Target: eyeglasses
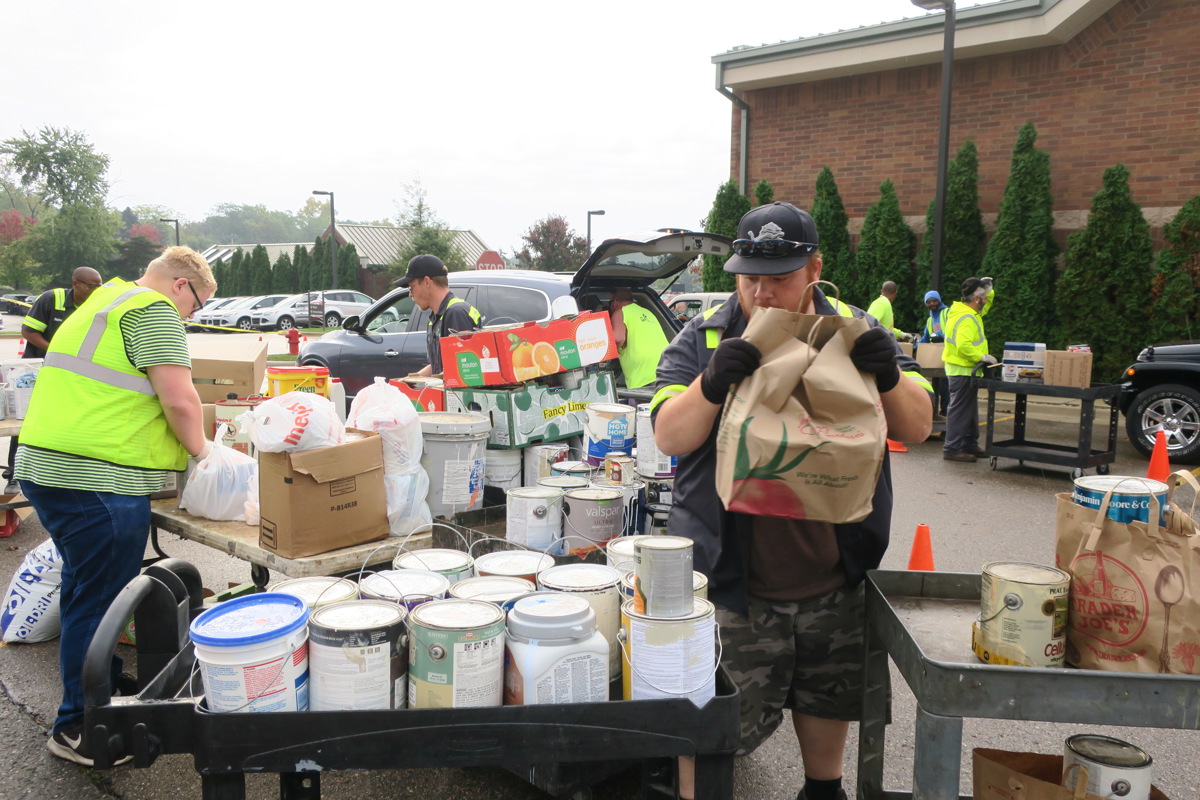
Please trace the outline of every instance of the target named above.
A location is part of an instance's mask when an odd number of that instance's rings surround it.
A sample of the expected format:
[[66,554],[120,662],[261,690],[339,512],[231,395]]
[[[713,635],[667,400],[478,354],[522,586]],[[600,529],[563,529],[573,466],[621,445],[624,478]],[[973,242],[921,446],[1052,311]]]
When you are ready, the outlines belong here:
[[74,281],[84,287],[95,288],[99,288],[103,283],[93,283],[82,281]]
[[[195,304],[188,315],[189,317],[198,310],[203,307],[204,303],[199,297],[194,288],[190,280],[191,279],[185,279],[189,289],[193,295]],[[184,278],[176,278],[173,280],[179,280]]]
[[771,239],[758,241],[750,239],[737,239],[732,244],[733,252],[742,257],[749,257],[760,256],[766,258],[775,258],[812,255],[818,248],[818,244],[791,241],[780,239]]

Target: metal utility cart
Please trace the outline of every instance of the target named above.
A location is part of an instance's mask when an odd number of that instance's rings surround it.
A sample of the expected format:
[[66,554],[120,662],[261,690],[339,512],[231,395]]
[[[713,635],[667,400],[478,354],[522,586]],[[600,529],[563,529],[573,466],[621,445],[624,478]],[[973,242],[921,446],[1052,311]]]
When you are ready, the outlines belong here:
[[[1095,384],[1086,388],[1010,382],[974,377],[975,386],[988,392],[986,445],[985,450],[991,469],[996,469],[999,457],[1015,459],[1022,463],[1029,461],[1072,468],[1072,478],[1081,477],[1086,469],[1094,467],[1099,474],[1107,474],[1111,463],[1115,462],[1119,412],[1115,403],[1111,403],[1107,441],[1104,449],[1092,449],[1093,427],[1097,401],[1112,401],[1121,389],[1117,384]],[[1030,396],[1074,399],[1080,401],[1080,417],[1078,427],[1078,445],[1072,446],[1027,440],[1027,401]],[[1013,437],[995,442],[996,395],[1001,392],[1014,394],[1015,398]]]
[[[1200,730],[1200,678],[1184,675],[1164,675],[989,665],[978,661],[970,649],[970,625],[979,613],[982,575],[907,571],[874,571],[868,574],[866,590],[866,693],[863,722],[860,729],[858,772],[859,800],[958,800],[963,721],[965,717],[1107,725],[1116,720],[1127,726]],[[917,700],[911,792],[883,789],[884,734],[887,715],[888,659],[892,658]]]

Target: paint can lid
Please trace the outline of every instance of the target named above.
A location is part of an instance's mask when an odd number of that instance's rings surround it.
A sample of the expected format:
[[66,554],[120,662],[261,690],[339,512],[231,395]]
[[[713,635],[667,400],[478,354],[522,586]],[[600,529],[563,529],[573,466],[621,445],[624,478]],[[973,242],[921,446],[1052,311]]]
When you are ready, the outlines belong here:
[[584,596],[555,592],[535,592],[517,600],[508,614],[508,630],[513,635],[531,639],[546,640],[575,640],[589,638],[596,629],[596,616],[588,600]]
[[490,432],[492,426],[489,418],[482,414],[467,412],[419,412],[422,433],[426,435],[462,435],[486,433]]
[[308,604],[298,596],[281,592],[266,592],[236,598],[218,604],[200,614],[190,625],[190,635],[193,642],[206,646],[235,647],[260,643],[283,636],[307,624],[309,613]]

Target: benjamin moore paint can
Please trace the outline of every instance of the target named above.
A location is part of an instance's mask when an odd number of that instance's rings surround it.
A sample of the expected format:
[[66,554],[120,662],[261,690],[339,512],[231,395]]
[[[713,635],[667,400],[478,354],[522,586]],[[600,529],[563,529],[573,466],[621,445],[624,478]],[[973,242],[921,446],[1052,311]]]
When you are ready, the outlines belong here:
[[562,509],[564,493],[561,489],[542,486],[509,489],[506,498],[506,539],[511,543],[543,551],[549,550],[561,539],[563,519]]
[[414,609],[409,616],[409,708],[456,708],[500,706],[502,702],[505,636],[505,613],[498,605],[477,600],[448,599],[429,602]]
[[549,568],[538,575],[538,589],[576,594],[586,597],[596,615],[596,626],[610,646],[609,673],[612,680],[619,676],[621,663],[617,638],[621,599],[619,586],[621,574],[614,568],[599,564],[569,564]]
[[672,619],[656,619],[635,611],[633,600],[625,602],[621,609],[621,633],[623,668],[622,687],[624,700],[633,700],[686,697],[701,707],[714,697],[717,649],[717,630],[714,605],[706,600],[695,597],[691,613]]
[[1157,499],[1160,526],[1165,524],[1164,514],[1167,503],[1168,486],[1164,483],[1147,478],[1110,476],[1084,476],[1075,480],[1072,500],[1076,504],[1099,511],[1106,493],[1113,491],[1106,517],[1122,523],[1137,521],[1150,522],[1152,498]]
[[536,574],[555,565],[551,555],[525,550],[509,550],[507,551],[497,551],[479,556],[474,563],[477,576],[494,576],[517,577],[536,583]]
[[355,599],[359,597],[359,587],[351,580],[329,576],[312,576],[281,581],[269,587],[268,591],[292,594],[304,600],[311,610],[324,606]]
[[618,452],[628,456],[631,452],[635,433],[634,424],[635,409],[631,406],[621,404],[595,402],[587,404],[584,435],[585,460],[592,465],[602,465],[606,456],[611,453]]
[[635,539],[634,550],[636,580],[635,584],[634,611],[655,618],[669,618],[689,615],[693,610],[693,541],[684,537],[670,536],[642,536]]
[[393,562],[394,569],[401,570],[408,569],[435,572],[445,576],[451,585],[460,579],[472,576],[473,560],[467,553],[451,549],[431,548],[398,553]]
[[636,439],[637,445],[636,470],[639,475],[648,478],[674,477],[678,459],[674,456],[665,456],[658,450],[654,437],[651,412],[649,404],[639,404],[636,410]]
[[493,603],[507,610],[515,599],[536,591],[536,585],[531,581],[523,578],[496,576],[468,578],[461,580],[449,588],[449,597],[459,599],[470,599]]
[[310,649],[310,711],[333,710],[399,709],[405,707],[407,696],[407,657],[404,621],[407,611],[393,602],[382,600],[353,600],[317,608],[313,613],[309,623]]
[[983,565],[982,573],[981,611],[979,621],[972,629],[972,648],[978,657],[987,663],[1019,666],[1062,667],[1064,659],[1070,588],[1070,574],[1056,568],[1036,564],[1015,562],[993,562]]
[[1075,789],[1084,767],[1087,774],[1087,793],[1104,798],[1118,798],[1122,800],[1148,800],[1151,792],[1152,759],[1142,748],[1108,736],[1085,734],[1070,736],[1065,743],[1062,785],[1068,789]]
[[402,570],[385,570],[362,578],[359,585],[364,599],[381,599],[401,604],[410,610],[423,603],[444,598],[449,586],[449,581],[446,576],[430,571],[411,569]]
[[588,488],[568,490],[565,494],[563,510],[564,518],[564,550],[565,554],[580,555],[602,547],[610,539],[621,534],[624,523],[624,505],[622,492],[615,489]]

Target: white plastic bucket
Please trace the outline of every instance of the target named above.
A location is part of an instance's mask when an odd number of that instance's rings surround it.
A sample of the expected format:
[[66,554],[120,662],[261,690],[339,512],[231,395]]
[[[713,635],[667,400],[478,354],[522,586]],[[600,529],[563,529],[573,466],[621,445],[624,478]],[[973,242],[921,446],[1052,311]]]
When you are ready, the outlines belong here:
[[523,467],[522,450],[487,449],[485,456],[485,485],[505,490],[523,486]]
[[486,457],[486,443],[491,427],[490,419],[482,414],[463,412],[425,412],[419,414],[424,444],[421,465],[428,475],[430,483],[428,505],[433,516],[449,518],[456,513],[476,508],[482,504]]
[[602,465],[606,454],[617,452],[630,456],[634,438],[634,417],[635,409],[631,406],[614,403],[589,403],[586,409],[586,416],[584,438],[585,460],[591,465]]
[[308,707],[308,606],[302,598],[291,594],[268,592],[236,598],[217,605],[205,611],[191,623],[190,632],[205,691],[207,707],[212,712],[262,712],[305,711]]

